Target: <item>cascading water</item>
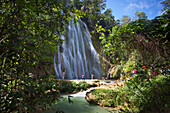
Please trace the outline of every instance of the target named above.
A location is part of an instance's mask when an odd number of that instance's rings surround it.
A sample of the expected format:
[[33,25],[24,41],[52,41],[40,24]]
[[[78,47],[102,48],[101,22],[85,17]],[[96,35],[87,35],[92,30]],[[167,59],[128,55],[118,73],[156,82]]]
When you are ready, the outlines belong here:
[[79,22],[75,24],[74,25],[74,21],[70,20],[69,23],[68,27],[64,35],[61,36],[61,38],[65,40],[63,43],[63,53],[60,53],[60,52],[54,55],[54,67],[57,75],[59,75],[58,78],[62,78],[62,73],[65,72],[65,78],[68,79],[78,79],[82,78],[82,74],[86,75],[83,77],[87,78],[91,78],[90,75],[93,74],[94,76],[94,78],[96,78],[100,79],[101,77],[101,72],[99,56],[92,44],[90,34],[86,25],[86,24],[79,19]]

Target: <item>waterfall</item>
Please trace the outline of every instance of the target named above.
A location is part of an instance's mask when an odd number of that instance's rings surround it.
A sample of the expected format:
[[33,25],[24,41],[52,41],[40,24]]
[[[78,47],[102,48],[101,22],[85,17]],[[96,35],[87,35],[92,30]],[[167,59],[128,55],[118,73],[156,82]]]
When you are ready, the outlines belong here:
[[64,41],[62,47],[63,45],[63,53],[59,52],[54,55],[54,68],[58,77],[58,78],[62,78],[62,73],[65,72],[65,78],[68,79],[80,79],[82,78],[82,74],[84,74],[84,77],[87,79],[91,78],[90,74],[94,74],[94,78],[96,78],[100,79],[101,77],[101,69],[100,64],[99,55],[96,51],[92,44],[90,34],[86,25],[86,24],[79,19],[79,22],[75,24],[74,21],[70,20],[69,23],[68,27],[66,31],[61,37]]

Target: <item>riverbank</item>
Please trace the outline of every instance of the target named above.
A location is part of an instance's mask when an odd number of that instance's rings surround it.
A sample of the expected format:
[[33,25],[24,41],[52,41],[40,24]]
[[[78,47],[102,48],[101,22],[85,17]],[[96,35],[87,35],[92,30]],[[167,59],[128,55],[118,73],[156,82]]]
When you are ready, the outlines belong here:
[[[100,88],[96,88],[87,93],[86,94],[86,99],[89,103],[101,106],[105,106],[113,108],[115,108],[119,111],[128,112],[147,112],[148,110],[152,113],[165,113],[165,112],[169,113],[169,87],[169,76],[166,76],[162,75],[155,78],[150,79],[146,78],[141,80],[139,77],[145,77],[147,76],[142,76],[136,75],[130,78],[127,78],[126,83],[121,81],[114,81],[115,83],[110,85],[106,84],[101,84]],[[149,92],[150,93],[145,93],[145,92]]]
[[115,89],[117,87],[123,87],[124,86],[124,82],[126,81],[116,80],[105,80],[91,79],[84,79],[86,80],[78,79],[72,79],[70,80],[66,79],[63,81],[74,81],[76,83],[80,83],[78,82],[83,81],[87,83],[92,85],[94,83],[98,84],[100,87],[100,88],[109,89]]
[[[68,82],[69,81],[70,81],[74,82],[78,84],[78,83],[83,81],[87,83],[88,84],[95,84],[93,83],[97,84],[97,87],[91,88],[84,92],[87,92],[83,94],[87,102],[91,104],[100,106],[104,108],[110,109],[115,111],[119,111],[120,109],[119,105],[118,107],[116,107],[113,105],[109,105],[109,103],[105,102],[107,103],[103,102],[106,100],[98,101],[94,102],[94,101],[96,97],[93,95],[91,95],[91,91],[96,90],[94,89],[105,90],[113,90],[119,87],[124,87],[124,85],[125,81],[117,80],[104,80],[92,79],[94,80],[87,79],[85,80],[76,79],[72,80],[64,80]],[[76,94],[78,94],[78,95],[82,93],[80,92]],[[72,95],[71,93],[70,95]]]
[[[73,83],[71,82],[73,82],[77,84],[84,82],[86,82],[86,84],[90,84],[91,85],[95,83],[99,85],[96,87],[91,87],[86,90],[82,91],[84,90],[78,92],[74,94],[70,93],[64,95],[62,94],[60,99],[59,100],[61,101],[56,101],[58,102],[51,107],[53,108],[40,112],[41,113],[54,113],[59,112],[70,113],[70,111],[76,113],[98,113],[118,113],[117,109],[115,109],[111,107],[104,107],[88,103],[85,98],[86,94],[92,90],[101,88],[105,87],[106,88],[110,85],[116,84],[115,83],[115,81],[113,81],[107,80],[107,82],[100,80],[95,79],[93,80],[61,80],[61,82]],[[70,99],[70,103],[69,101]]]

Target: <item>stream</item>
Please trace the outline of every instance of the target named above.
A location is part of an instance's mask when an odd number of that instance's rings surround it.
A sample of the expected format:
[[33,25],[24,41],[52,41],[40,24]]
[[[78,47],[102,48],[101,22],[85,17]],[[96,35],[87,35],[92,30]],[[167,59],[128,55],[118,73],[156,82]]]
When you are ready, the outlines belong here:
[[[112,108],[105,107],[101,107],[96,105],[89,104],[85,99],[85,97],[86,93],[93,89],[94,89],[96,88],[92,88],[88,89],[88,90],[76,93],[77,94],[63,95],[60,100],[61,101],[57,101],[57,103],[52,106],[52,108],[45,111],[40,112],[42,113],[118,113],[118,111],[117,111]],[[68,98],[69,95],[72,102],[69,103]]]

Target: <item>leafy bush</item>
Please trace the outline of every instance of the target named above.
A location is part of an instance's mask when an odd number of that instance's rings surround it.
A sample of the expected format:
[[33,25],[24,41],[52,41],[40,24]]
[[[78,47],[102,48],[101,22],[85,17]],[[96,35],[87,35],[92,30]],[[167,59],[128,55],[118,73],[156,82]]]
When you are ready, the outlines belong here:
[[99,86],[95,83],[93,83],[89,86],[92,87],[96,87]]
[[98,80],[94,80],[95,83],[101,82]]
[[95,102],[102,106],[110,106],[115,107],[116,106],[115,102],[117,94],[118,94],[115,90],[109,89],[96,89],[92,91],[92,95],[95,95]]
[[[55,89],[58,84],[59,83],[55,80],[54,79],[55,76],[44,76],[43,79],[41,78],[38,80],[34,80],[33,76],[31,75],[29,76],[24,76],[26,77],[19,80],[13,80],[9,81],[5,80],[1,82],[1,91],[3,92],[1,95],[1,106],[0,111],[4,112],[23,112],[27,111],[32,112],[40,109],[41,108],[45,109],[49,107],[57,100],[59,96],[59,92],[56,90]],[[13,84],[17,84],[17,86],[13,88]]]
[[[51,105],[55,101],[59,94],[57,89],[56,89],[59,85],[57,81],[52,76],[47,76],[54,73],[53,64],[53,58],[54,54],[62,50],[62,44],[63,40],[59,37],[65,30],[65,24],[69,23],[69,19],[76,18],[73,20],[78,20],[78,17],[82,14],[80,10],[75,10],[74,5],[69,5],[69,2],[63,2],[60,0],[46,0],[48,1],[40,0],[1,0],[0,7],[0,16],[1,14],[0,23],[0,41],[0,60],[1,58],[0,67],[0,112],[31,112],[38,109],[40,107],[45,108]],[[64,11],[61,14],[62,9]]]
[[[107,89],[96,89],[92,91],[92,95],[96,97],[95,98],[94,101],[99,104],[103,106],[111,106],[115,107],[117,106],[121,106],[121,110],[125,112],[145,113],[148,112],[152,113],[159,112],[167,112],[166,110],[170,105],[170,81],[170,77],[169,72],[163,73],[164,75],[150,75],[149,76],[147,71],[151,69],[150,68],[149,66],[145,69],[144,70],[141,64],[137,64],[136,66],[137,70],[138,70],[136,75],[135,73],[132,78],[125,83],[124,87],[117,87],[119,88],[115,90]],[[162,69],[167,70],[169,65],[169,64],[166,63],[166,65],[157,63],[154,68],[155,72],[157,70],[159,74],[160,74],[159,70]]]
[[61,84],[58,88],[60,92],[65,93],[70,93],[77,92],[83,90],[87,90],[85,89],[90,88],[90,84],[89,84],[84,81],[80,81],[77,85],[77,83],[73,81],[73,82],[64,81],[60,81]]
[[84,81],[80,81],[78,84],[80,89],[87,90],[85,89],[90,88],[90,84],[89,84]]
[[[159,112],[164,111],[166,107],[170,106],[170,95],[169,97],[170,89],[169,87],[170,83],[170,76],[161,76],[155,79],[150,79],[152,80],[147,79],[143,79],[143,80],[138,76],[134,76],[133,78],[126,83],[126,87],[122,88],[119,88],[120,93],[119,94],[116,99],[118,105],[119,105],[123,106],[124,110],[124,111],[131,112]],[[128,105],[128,106],[124,104],[127,103]]]

